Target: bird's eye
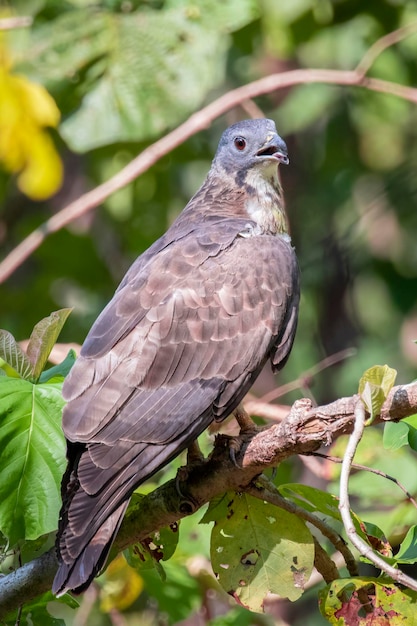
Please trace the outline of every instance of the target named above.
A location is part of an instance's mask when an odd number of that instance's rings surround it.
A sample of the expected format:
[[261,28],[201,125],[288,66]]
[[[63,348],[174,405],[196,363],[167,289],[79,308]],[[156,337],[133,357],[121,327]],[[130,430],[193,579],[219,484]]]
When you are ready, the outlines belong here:
[[246,140],[242,137],[236,137],[234,140],[234,144],[237,149],[237,150],[242,151],[245,149],[246,145]]

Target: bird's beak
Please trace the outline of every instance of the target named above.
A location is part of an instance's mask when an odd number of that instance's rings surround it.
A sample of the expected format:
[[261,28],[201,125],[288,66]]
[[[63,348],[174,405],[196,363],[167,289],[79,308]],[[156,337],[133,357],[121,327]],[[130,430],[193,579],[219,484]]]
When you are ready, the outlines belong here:
[[287,147],[285,143],[280,136],[275,133],[271,133],[267,138],[266,143],[257,151],[257,156],[268,156],[274,158],[285,165],[289,164],[288,152]]

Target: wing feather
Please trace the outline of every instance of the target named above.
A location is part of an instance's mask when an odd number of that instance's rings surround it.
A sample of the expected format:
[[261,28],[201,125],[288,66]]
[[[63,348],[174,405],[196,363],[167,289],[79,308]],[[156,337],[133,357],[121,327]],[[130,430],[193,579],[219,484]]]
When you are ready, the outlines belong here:
[[60,528],[60,553],[63,564],[54,586],[55,591],[64,589],[76,581],[74,559],[91,572],[78,578],[77,588],[81,590],[102,566],[132,491],[182,450],[214,420],[224,419],[244,396],[268,358],[277,370],[285,362],[293,342],[298,302],[298,272],[292,247],[284,238],[263,235],[261,245],[257,237],[240,237],[239,232],[247,228],[248,220],[233,219],[218,222],[211,220],[185,231],[169,233],[134,265],[94,325],[64,386],[64,397],[69,401],[64,412],[63,426],[69,443],[70,470],[65,481],[67,485]]

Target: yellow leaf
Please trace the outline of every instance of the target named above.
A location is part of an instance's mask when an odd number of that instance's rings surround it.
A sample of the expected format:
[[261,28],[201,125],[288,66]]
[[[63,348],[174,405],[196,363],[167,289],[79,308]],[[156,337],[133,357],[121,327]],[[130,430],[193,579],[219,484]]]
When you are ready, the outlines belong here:
[[25,77],[10,72],[10,63],[5,52],[0,50],[0,124],[0,160],[7,171],[18,174],[18,186],[28,196],[36,200],[45,199],[57,191],[62,183],[63,171],[61,160],[45,127],[56,127],[60,119],[60,113],[52,97],[42,86],[30,81]]
[[103,576],[104,582],[100,592],[100,607],[103,612],[108,612],[112,609],[123,610],[129,607],[138,598],[142,591],[144,585],[143,580],[137,572],[129,566],[122,553],[111,562]]

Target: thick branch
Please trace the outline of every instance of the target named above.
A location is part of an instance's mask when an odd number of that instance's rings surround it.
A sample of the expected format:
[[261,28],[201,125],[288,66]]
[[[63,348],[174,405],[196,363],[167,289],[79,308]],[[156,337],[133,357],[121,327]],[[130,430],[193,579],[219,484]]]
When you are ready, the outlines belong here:
[[[227,491],[244,490],[266,467],[275,466],[292,455],[309,453],[316,450],[323,444],[328,445],[340,435],[352,432],[354,424],[354,408],[358,396],[339,399],[328,405],[312,408],[309,400],[300,400],[295,403],[286,419],[280,423],[255,434],[246,433],[240,437],[241,448],[236,456],[238,467],[232,462],[229,452],[230,437],[223,435],[217,437],[213,452],[207,460],[190,468],[181,490],[185,497],[179,495],[174,481],[170,481],[145,497],[129,509],[115,543],[114,550],[119,551],[134,543],[142,540],[158,529],[168,525],[196,511],[211,499]],[[55,556],[52,550],[0,580],[0,618],[23,603],[50,589],[57,565]],[[417,412],[417,382],[407,385],[394,387],[382,408],[380,420],[398,420]]]

